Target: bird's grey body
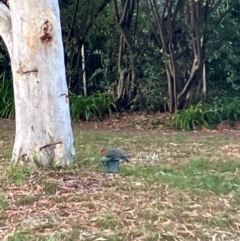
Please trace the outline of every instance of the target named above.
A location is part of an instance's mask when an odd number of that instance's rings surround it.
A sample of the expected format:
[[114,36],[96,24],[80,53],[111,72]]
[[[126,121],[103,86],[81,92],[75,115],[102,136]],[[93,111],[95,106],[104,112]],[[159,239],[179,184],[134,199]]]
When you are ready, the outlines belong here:
[[130,156],[126,153],[121,150],[120,150],[116,148],[113,148],[109,147],[111,148],[106,148],[104,154],[105,157],[110,158],[117,158],[125,160],[127,162],[129,162],[128,158],[130,158]]

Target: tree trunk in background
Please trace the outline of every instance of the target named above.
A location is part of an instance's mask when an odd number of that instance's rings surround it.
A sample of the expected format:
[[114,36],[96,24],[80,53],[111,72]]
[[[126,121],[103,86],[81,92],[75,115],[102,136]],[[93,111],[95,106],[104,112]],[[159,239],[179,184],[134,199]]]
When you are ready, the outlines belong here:
[[64,166],[73,163],[75,155],[69,108],[69,103],[68,92],[65,73],[64,58],[61,32],[59,8],[57,0],[45,0],[40,1],[30,0],[22,1],[10,1],[10,9],[0,3],[1,18],[0,21],[0,33],[8,49],[10,55],[14,87],[15,109],[16,131],[14,146],[12,156],[12,162],[15,163],[45,165]]
[[135,75],[136,67],[136,51],[134,47],[133,37],[132,30],[132,20],[135,7],[135,0],[121,0],[121,9],[119,12],[118,4],[116,0],[114,2],[114,3],[117,22],[121,32],[120,39],[119,47],[118,64],[118,70],[119,78],[115,87],[115,90],[113,91],[114,99],[118,107],[120,104],[120,102],[124,102],[125,107],[127,105],[134,99],[133,90],[136,79],[136,73]]
[[192,92],[201,80],[202,84],[202,78],[198,78],[205,60],[205,44],[207,43],[202,41],[206,31],[207,17],[209,5],[209,2],[201,1],[195,1],[169,0],[160,2],[156,0],[146,0],[147,6],[151,11],[153,15],[153,28],[159,44],[159,47],[163,53],[165,60],[168,86],[169,104],[169,110],[171,114],[180,109],[188,107],[192,98]]

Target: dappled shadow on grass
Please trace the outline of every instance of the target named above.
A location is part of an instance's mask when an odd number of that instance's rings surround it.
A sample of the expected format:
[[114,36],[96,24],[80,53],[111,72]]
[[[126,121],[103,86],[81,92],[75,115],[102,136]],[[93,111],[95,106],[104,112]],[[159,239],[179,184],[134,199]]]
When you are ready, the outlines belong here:
[[[191,138],[183,133],[171,135],[135,135],[131,133],[122,133],[98,131],[94,130],[82,131],[75,130],[76,147],[78,156],[76,163],[71,167],[64,170],[40,170],[35,173],[23,168],[10,168],[6,154],[2,153],[4,160],[1,164],[4,168],[1,175],[0,216],[0,233],[1,237],[11,236],[20,237],[19,240],[51,240],[103,240],[198,240],[236,240],[239,234],[239,191],[240,181],[238,180],[240,163],[236,157],[216,152],[221,146],[235,144],[235,140],[229,138],[207,137],[195,136]],[[129,152],[132,156],[130,164],[121,163],[119,175],[107,175],[99,164],[100,157],[99,150],[101,146],[115,146]],[[5,150],[11,147],[10,143],[4,142]]]

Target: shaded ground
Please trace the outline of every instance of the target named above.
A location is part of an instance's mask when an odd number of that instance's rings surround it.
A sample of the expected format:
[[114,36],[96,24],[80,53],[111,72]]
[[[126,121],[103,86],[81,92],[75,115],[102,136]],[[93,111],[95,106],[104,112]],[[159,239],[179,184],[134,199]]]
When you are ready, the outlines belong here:
[[[0,120],[0,180],[1,184],[0,205],[0,239],[7,240],[100,240],[147,240],[226,240],[231,241],[240,240],[240,163],[239,159],[240,147],[238,143],[240,135],[238,131],[213,131],[179,132],[161,127],[150,130],[136,129],[119,123],[117,128],[115,124],[108,123],[95,129],[95,123],[73,124],[78,158],[74,167],[64,170],[40,170],[36,173],[9,166],[9,159],[13,142],[14,122]],[[130,164],[122,163],[120,173],[115,176],[108,176],[99,164],[99,147],[104,146],[116,146],[129,152],[132,156]]]

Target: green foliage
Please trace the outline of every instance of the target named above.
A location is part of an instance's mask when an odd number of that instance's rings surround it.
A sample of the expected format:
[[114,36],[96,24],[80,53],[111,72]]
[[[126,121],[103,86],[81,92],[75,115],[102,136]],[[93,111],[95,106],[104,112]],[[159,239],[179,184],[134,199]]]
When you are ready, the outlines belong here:
[[144,55],[139,57],[137,60],[138,67],[143,73],[143,77],[138,81],[140,82],[139,87],[139,91],[136,96],[135,100],[132,106],[131,105],[131,109],[137,109],[141,111],[163,111],[163,105],[166,103],[165,98],[167,95],[167,87],[166,74],[164,68],[164,64],[162,56],[159,52],[159,48],[153,42],[148,39],[141,37],[138,43],[138,49],[144,49]]
[[240,97],[216,97],[209,103],[200,102],[196,105],[192,105],[189,109],[180,110],[173,114],[170,121],[171,125],[178,129],[182,129],[189,130],[195,129],[197,126],[200,127],[204,126],[207,127],[226,121],[230,123],[239,119],[240,115]]
[[7,79],[6,76],[6,72],[4,71],[0,76],[0,117],[3,118],[7,118],[11,119],[14,117],[15,109],[14,104],[14,100],[12,84],[11,80]]
[[107,114],[111,115],[112,113],[112,107],[114,110],[115,106],[115,105],[109,93],[104,93],[96,92],[96,93],[90,96],[86,97],[72,93],[70,95],[70,110],[72,119],[76,121],[79,121],[80,119],[89,120],[93,119],[94,120],[101,120],[103,119],[105,114]]
[[[60,1],[62,32],[64,47],[66,71],[69,90],[75,93],[82,93],[82,81],[83,72],[86,71],[88,93],[92,94],[98,91],[105,92],[115,85],[118,78],[119,80],[118,67],[119,40],[120,32],[116,27],[114,4],[110,1],[89,1],[83,1],[77,7],[77,1],[71,0]],[[159,36],[152,27],[150,10],[141,1],[133,16],[134,28],[133,44],[137,51],[135,72],[138,78],[129,89],[131,92],[134,100],[127,107],[133,110],[150,111],[163,111],[166,103],[167,89],[166,67],[164,63],[169,59],[162,53],[162,48],[159,44]],[[220,1],[215,10],[209,18],[206,28],[206,72],[208,80],[207,89],[210,96],[216,96],[223,91],[229,93],[231,89],[238,90],[240,87],[239,68],[240,60],[240,50],[238,42],[240,35],[239,27],[240,19],[240,4],[236,3],[235,7],[217,24],[216,23],[226,10],[227,5],[227,1]],[[11,73],[10,64],[10,60],[4,43],[0,40],[0,67],[2,75],[0,81],[0,117],[9,118],[14,118],[14,110],[13,93],[10,78]],[[179,54],[176,62],[179,69],[179,75],[182,82],[190,70],[192,56],[189,51],[186,51],[190,45],[187,37],[189,33],[189,27],[179,15],[179,21],[174,27],[173,39],[176,39],[176,50]],[[79,113],[80,108],[72,106],[71,109],[73,119],[77,120],[81,119],[101,119],[96,109],[92,108],[83,112]],[[184,116],[186,123],[188,118],[192,119],[193,115],[203,115],[194,106],[191,115],[186,112],[180,115]],[[82,69],[81,54],[81,47],[84,43],[85,51],[85,70]],[[84,102],[83,98],[75,95],[71,97],[74,102]],[[190,128],[199,124],[193,121]],[[219,119],[217,111],[215,118]],[[2,81],[3,77],[8,81]],[[76,9],[76,18],[74,18],[75,14]]]
[[7,205],[7,201],[6,197],[2,194],[0,196],[0,210],[1,210]]
[[[68,2],[60,2],[60,7],[62,22],[63,41],[65,50],[65,58],[67,78],[70,91],[79,93],[82,89],[83,77],[83,72],[86,71],[88,93],[92,94],[98,90],[99,91],[104,92],[116,78],[117,68],[116,61],[118,50],[119,33],[116,30],[116,26],[114,22],[115,10],[109,0],[105,1],[83,1],[78,5],[76,0],[68,0]],[[82,56],[81,51],[82,44],[84,44],[86,61],[85,64],[85,70],[82,69],[81,60]],[[74,18],[75,14],[76,9],[76,18]]]
[[22,167],[22,168],[11,166],[10,169],[7,170],[8,176],[8,181],[7,179],[8,184],[10,182],[15,184],[16,185],[21,186],[24,181],[25,180],[32,174],[32,170]]
[[19,232],[17,233],[13,236],[9,236],[7,240],[8,241],[24,241],[28,238],[26,237],[27,233],[25,232]]
[[175,128],[180,129],[190,130],[196,128],[196,126],[200,126],[204,125],[208,127],[209,119],[209,110],[207,105],[201,102],[198,103],[198,104],[194,106],[192,104],[189,109],[181,110],[177,111],[176,113],[172,115],[170,122]]
[[[228,93],[232,90],[240,90],[239,68],[240,60],[239,58],[240,50],[237,40],[240,36],[239,26],[240,22],[239,14],[240,12],[240,4],[236,2],[236,6],[225,17],[218,26],[211,26],[211,24],[208,26],[209,30],[209,35],[206,47],[206,53],[208,57],[206,66],[208,79],[208,89],[211,89],[211,95],[217,95],[219,91],[223,92]],[[214,12],[213,16],[213,20],[218,19],[224,13],[226,6],[224,3],[219,5],[218,10]]]
[[226,97],[222,98],[216,97],[215,99],[214,97],[212,104],[211,104],[210,112],[217,117],[219,117],[216,119],[220,122],[222,121],[226,121],[230,122],[238,120],[238,119],[240,115],[240,98],[238,97]]

